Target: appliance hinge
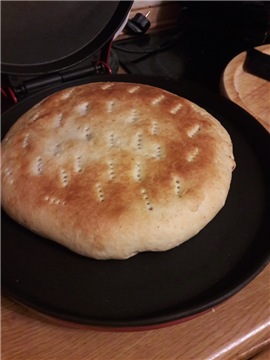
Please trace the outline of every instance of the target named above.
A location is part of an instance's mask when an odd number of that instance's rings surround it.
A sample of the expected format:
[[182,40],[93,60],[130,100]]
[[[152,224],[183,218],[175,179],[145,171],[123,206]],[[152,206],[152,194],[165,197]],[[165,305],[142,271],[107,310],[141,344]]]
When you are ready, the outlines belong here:
[[93,66],[88,66],[76,69],[65,71],[47,75],[24,81],[18,86],[13,89],[17,96],[22,97],[27,94],[42,90],[47,87],[78,79],[91,75],[97,74],[103,74],[108,72],[107,68],[102,61],[97,63],[92,65]]

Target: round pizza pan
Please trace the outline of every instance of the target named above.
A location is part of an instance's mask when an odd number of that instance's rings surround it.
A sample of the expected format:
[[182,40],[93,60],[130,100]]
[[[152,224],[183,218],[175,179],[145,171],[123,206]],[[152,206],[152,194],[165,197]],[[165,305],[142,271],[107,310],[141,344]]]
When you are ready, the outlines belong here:
[[1,5],[2,14],[1,23],[2,38],[1,69],[2,73],[19,75],[27,74],[31,75],[48,73],[72,66],[84,60],[97,51],[111,39],[128,15],[133,1],[4,1]]
[[121,81],[147,84],[159,87],[185,97],[203,107],[219,120],[229,133],[232,139],[237,166],[234,171],[230,190],[225,206],[211,222],[197,235],[185,243],[169,251],[156,253],[152,252],[141,253],[127,260],[111,260],[101,261],[80,256],[58,244],[38,236],[16,223],[2,211],[2,289],[4,293],[24,305],[45,315],[63,322],[104,329],[137,329],[160,326],[185,320],[203,313],[231,297],[256,277],[269,262],[270,254],[270,224],[269,220],[270,196],[270,159],[269,134],[251,115],[229,100],[184,81],[179,83],[159,78],[134,75],[93,77],[48,89],[23,101],[4,114],[2,121],[2,137],[18,118],[24,112],[46,96],[65,87],[78,85],[92,81]]

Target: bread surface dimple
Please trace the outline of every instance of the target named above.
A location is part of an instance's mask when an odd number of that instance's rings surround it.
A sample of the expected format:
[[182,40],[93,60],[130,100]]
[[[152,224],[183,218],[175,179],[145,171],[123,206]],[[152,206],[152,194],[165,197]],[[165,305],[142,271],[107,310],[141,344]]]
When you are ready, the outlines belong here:
[[84,255],[97,258],[127,258],[140,251],[169,249],[192,237],[210,221],[224,204],[230,185],[232,171],[235,166],[230,137],[221,124],[203,109],[185,99],[161,89],[146,85],[127,83],[108,83],[88,84],[64,90],[45,99],[31,109],[16,122],[5,137],[2,144],[2,204],[10,215],[25,226]]
[[180,103],[178,103],[172,107],[171,106],[170,113],[175,115],[181,110],[183,105],[179,102]]

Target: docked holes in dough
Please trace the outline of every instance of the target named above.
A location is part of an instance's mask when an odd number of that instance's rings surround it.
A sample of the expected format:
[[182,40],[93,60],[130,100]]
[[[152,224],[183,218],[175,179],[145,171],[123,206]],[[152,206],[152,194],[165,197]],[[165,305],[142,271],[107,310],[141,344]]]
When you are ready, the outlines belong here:
[[138,85],[134,86],[133,86],[126,90],[128,91],[128,92],[132,94],[138,92],[140,88],[140,86]]
[[195,161],[196,157],[197,158],[200,151],[197,147],[193,149],[187,156],[187,160],[188,162],[192,162]]
[[165,95],[163,94],[157,97],[153,100],[152,100],[151,104],[155,106],[156,105],[157,105],[162,102],[165,98]]
[[137,139],[136,144],[138,150],[140,150],[142,147],[142,143],[143,137],[142,133],[140,133],[137,135]]
[[38,157],[36,160],[34,171],[36,174],[37,175],[42,175],[43,171],[43,162],[41,157]]
[[88,140],[88,141],[92,139],[92,134],[91,129],[89,125],[84,125],[86,126],[81,126],[77,127],[77,131],[78,131],[77,135],[80,139],[81,138]]
[[174,115],[175,115],[181,110],[182,106],[181,102],[180,104],[179,102],[178,104],[171,108],[170,113]]
[[50,204],[51,205],[66,205],[66,202],[54,197],[48,196],[50,195],[45,195],[44,198],[44,200]]
[[142,180],[142,172],[141,163],[137,161],[135,164],[134,171],[134,175],[135,181],[141,182]]
[[61,113],[56,115],[54,120],[55,122],[56,127],[60,127],[62,126],[63,114]]
[[61,97],[62,100],[66,100],[66,99],[70,98],[75,89],[71,89],[64,91]]
[[112,101],[108,101],[106,105],[107,106],[107,110],[109,113],[113,112],[114,109],[116,104],[115,101],[111,100]]
[[86,126],[83,130],[83,134],[86,140],[91,140],[92,136],[90,127],[88,126]]
[[113,132],[111,132],[110,134],[109,132],[108,141],[109,147],[114,147],[115,143],[115,137]]
[[188,137],[192,138],[197,135],[198,135],[199,131],[200,133],[201,128],[200,124],[196,124],[190,128],[187,132]]
[[153,210],[153,207],[150,200],[149,199],[147,192],[145,189],[141,189],[141,191],[142,197],[148,210]]
[[65,169],[62,169],[60,174],[61,180],[63,187],[66,187],[68,184],[69,183],[68,178],[67,171],[66,173]]
[[55,145],[53,150],[53,154],[54,156],[58,156],[61,152],[61,143],[60,145],[59,143]]
[[198,113],[202,116],[210,117],[209,116],[210,114],[206,112],[207,111],[201,108],[195,104],[194,105],[192,102],[191,107],[194,111]]
[[30,134],[26,134],[23,140],[22,147],[25,148],[29,145]]
[[114,164],[112,160],[111,159],[108,163],[108,170],[109,178],[110,180],[114,180],[115,178],[115,169]]
[[161,159],[162,152],[161,147],[159,144],[156,148],[156,153],[155,157],[159,160]]
[[179,178],[178,177],[174,177],[173,181],[174,193],[175,193],[177,197],[181,197],[182,193],[182,186]]
[[103,202],[104,200],[104,194],[102,186],[100,183],[98,183],[96,184],[97,198],[99,202]]
[[111,83],[108,83],[101,86],[102,91],[103,90],[107,90],[113,87],[115,85]]
[[14,181],[13,176],[13,171],[9,168],[5,168],[3,171],[4,178],[6,179],[9,184],[13,184]]
[[88,114],[88,113],[90,110],[90,103],[88,102],[83,102],[79,104],[75,107],[77,113],[82,116]]
[[151,127],[151,131],[152,135],[157,135],[158,133],[158,123],[155,121],[153,121]]
[[34,123],[35,121],[39,119],[40,115],[40,113],[39,112],[35,112],[37,113],[32,114],[29,119],[29,123]]
[[81,173],[83,171],[82,164],[81,156],[76,156],[75,160],[74,161],[74,171],[78,173]]
[[127,124],[128,123],[130,124],[135,122],[139,120],[139,115],[137,110],[135,109],[131,109],[130,114],[127,118],[126,122],[127,120]]

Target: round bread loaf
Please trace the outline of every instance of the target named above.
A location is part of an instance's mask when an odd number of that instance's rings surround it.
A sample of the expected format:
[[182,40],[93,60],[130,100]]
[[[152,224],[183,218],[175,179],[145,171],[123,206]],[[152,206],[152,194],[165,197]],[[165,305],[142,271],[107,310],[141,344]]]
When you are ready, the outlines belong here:
[[192,237],[207,225],[224,205],[230,187],[232,172],[235,166],[231,140],[227,132],[215,118],[194,103],[162,89],[142,84],[115,82],[100,82],[69,88],[51,95],[36,105],[26,113],[13,125],[2,142],[2,205],[8,214],[19,223],[42,236],[55,241],[80,254],[98,259],[125,259],[144,251],[164,251],[177,246]]

